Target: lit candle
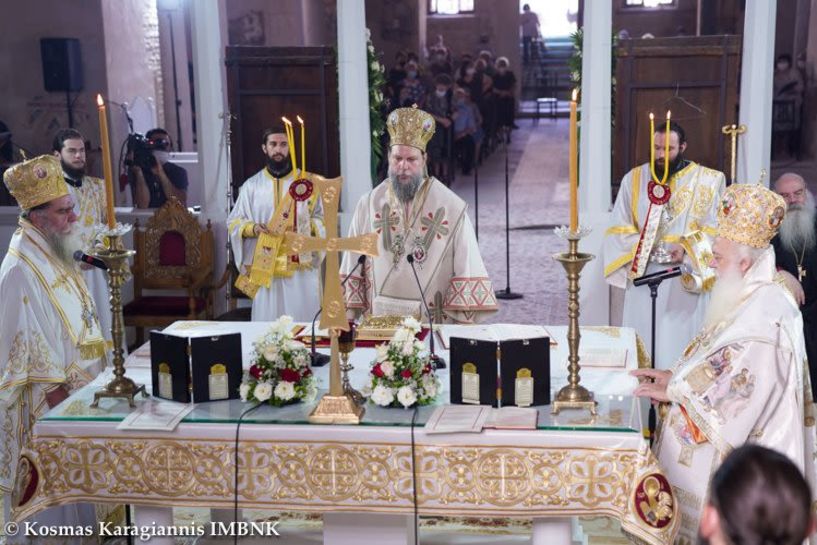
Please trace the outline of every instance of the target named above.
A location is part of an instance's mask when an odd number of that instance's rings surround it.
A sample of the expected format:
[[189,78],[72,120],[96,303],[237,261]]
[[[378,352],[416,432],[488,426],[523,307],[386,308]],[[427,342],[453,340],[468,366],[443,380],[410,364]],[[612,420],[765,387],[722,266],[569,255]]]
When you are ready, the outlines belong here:
[[570,105],[569,146],[569,171],[570,193],[570,232],[578,232],[578,199],[577,190],[578,186],[577,167],[577,102],[576,103],[578,89],[573,89],[572,98]]
[[101,144],[106,195],[106,207],[107,225],[109,229],[114,229],[115,223],[113,181],[111,155],[110,155],[106,108],[102,96],[98,94],[97,99],[99,119]]
[[655,170],[655,140],[654,119],[654,115],[651,111],[649,114],[650,124],[650,170],[653,180],[657,182],[658,180]]
[[305,127],[303,119],[298,115],[296,117],[300,125],[301,164],[301,176],[306,171],[305,162]]
[[668,172],[670,159],[669,155],[670,141],[671,132],[670,131],[670,121],[671,113],[668,109],[666,116],[665,146],[664,165],[664,171],[663,176],[661,182],[662,184],[666,183],[668,176]]
[[296,172],[297,168],[295,152],[294,139],[293,129],[291,121],[284,117],[281,118],[285,125],[288,147],[292,166],[293,176]]

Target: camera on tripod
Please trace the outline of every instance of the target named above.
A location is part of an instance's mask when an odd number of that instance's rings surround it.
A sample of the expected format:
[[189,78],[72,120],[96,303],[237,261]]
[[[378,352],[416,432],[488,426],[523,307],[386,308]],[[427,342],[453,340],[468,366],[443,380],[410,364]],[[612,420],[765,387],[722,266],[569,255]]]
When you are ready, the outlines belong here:
[[132,157],[132,159],[126,159],[124,163],[128,166],[137,166],[146,169],[150,169],[156,164],[156,160],[153,154],[153,150],[159,149],[163,149],[163,146],[139,133],[133,133],[128,136],[126,157]]

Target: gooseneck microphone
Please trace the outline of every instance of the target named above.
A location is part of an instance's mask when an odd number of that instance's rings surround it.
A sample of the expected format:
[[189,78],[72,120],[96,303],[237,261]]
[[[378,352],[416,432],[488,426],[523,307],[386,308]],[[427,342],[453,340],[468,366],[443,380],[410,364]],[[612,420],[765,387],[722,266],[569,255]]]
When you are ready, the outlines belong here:
[[665,280],[680,276],[682,273],[682,266],[677,266],[646,275],[642,276],[633,280],[633,285],[637,287],[646,284],[655,283],[655,282],[659,283]]
[[84,253],[80,250],[76,250],[73,255],[73,259],[79,262],[85,263],[93,266],[103,270],[107,270],[108,268],[104,261]]
[[433,325],[433,318],[426,301],[425,295],[414,264],[414,257],[410,252],[406,257],[407,262],[409,263],[413,272],[420,294],[422,303],[427,315],[429,321],[430,351],[431,352],[430,359],[433,364],[435,369],[439,369],[446,368],[445,360],[436,354],[435,349],[435,345]]
[[[324,354],[317,353],[316,348],[316,337],[315,324],[322,311],[322,305],[315,314],[311,323],[311,358],[313,367],[319,367],[325,365],[329,362],[330,357]],[[342,282],[341,287],[345,286],[345,285],[357,269],[362,267],[366,259],[366,255],[360,255],[355,266],[353,268]]]

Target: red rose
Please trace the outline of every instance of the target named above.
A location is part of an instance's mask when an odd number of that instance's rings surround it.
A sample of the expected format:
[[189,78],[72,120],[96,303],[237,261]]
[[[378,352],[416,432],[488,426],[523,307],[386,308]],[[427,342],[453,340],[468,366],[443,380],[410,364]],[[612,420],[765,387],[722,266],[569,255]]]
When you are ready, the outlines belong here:
[[262,375],[262,371],[260,367],[254,364],[250,367],[249,371],[250,375],[254,377],[255,379],[260,380]]
[[383,378],[384,374],[381,368],[381,364],[378,362],[373,366],[372,370],[372,374],[379,378]]
[[281,371],[281,379],[286,382],[294,383],[299,382],[301,378],[300,374],[296,371],[291,369],[286,368]]
[[423,369],[423,374],[428,374],[430,373],[432,369],[430,365],[431,364],[426,364]]
[[302,376],[303,377],[305,378],[311,376],[312,374],[312,373],[311,369],[308,368],[303,371]]
[[412,373],[411,370],[407,369],[406,369],[401,372],[401,376],[406,379],[408,379],[412,377]]

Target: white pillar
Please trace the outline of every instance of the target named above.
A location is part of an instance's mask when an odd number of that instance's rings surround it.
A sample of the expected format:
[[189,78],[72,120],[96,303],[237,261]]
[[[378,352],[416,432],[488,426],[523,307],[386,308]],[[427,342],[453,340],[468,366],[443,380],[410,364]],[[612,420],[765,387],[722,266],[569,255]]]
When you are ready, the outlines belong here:
[[607,226],[611,201],[610,177],[611,173],[611,94],[612,2],[584,2],[584,30],[583,34],[581,106],[579,207],[581,225],[592,227],[592,233],[580,242],[580,251],[592,253],[597,257],[583,269],[580,286],[581,324],[586,325],[609,325],[609,289],[603,277],[603,263],[601,251],[604,232]]
[[[201,216],[203,221],[210,220],[214,231],[215,251],[214,281],[219,279],[226,266],[226,243],[227,175],[228,169],[227,152],[223,136],[223,124],[220,114],[227,111],[226,88],[226,77],[224,53],[226,38],[226,15],[225,0],[198,0],[190,3],[193,49],[194,82],[196,91],[196,113],[199,161],[201,168],[201,179],[190,182],[202,184],[202,205]],[[226,310],[226,303],[222,293],[217,293],[215,299],[215,311],[216,315]]]
[[764,181],[768,187],[771,155],[772,110],[774,51],[777,0],[747,0],[744,21],[744,34],[743,47],[741,70],[740,99],[740,123],[746,125],[748,130],[739,140],[739,147],[737,173],[737,181],[743,183],[756,183],[759,179],[762,168],[768,173]]
[[371,132],[369,118],[369,92],[367,62],[366,37],[365,4],[364,0],[346,0],[337,3],[338,60],[339,88],[339,113],[341,168],[344,184],[341,202],[343,212],[341,216],[342,232],[345,233],[356,204],[361,197],[372,188],[371,171]]

